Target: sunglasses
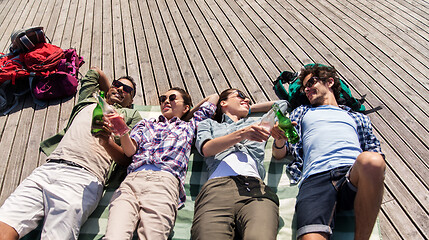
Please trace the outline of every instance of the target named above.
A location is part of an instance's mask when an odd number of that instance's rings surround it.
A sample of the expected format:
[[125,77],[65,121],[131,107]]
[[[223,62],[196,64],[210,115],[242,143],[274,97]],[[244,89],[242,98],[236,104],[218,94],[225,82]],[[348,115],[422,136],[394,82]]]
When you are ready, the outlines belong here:
[[123,87],[123,90],[128,93],[130,94],[132,93],[134,89],[131,87],[125,84],[124,84],[118,80],[114,80],[112,83],[112,87],[113,85],[116,89],[117,88]]
[[245,100],[247,97],[243,92],[239,91],[237,91],[237,97],[241,98],[241,99]]
[[304,86],[303,84],[300,90],[302,92],[304,92],[305,89],[308,88],[312,87],[315,83],[323,79],[320,78],[318,77],[311,77]]
[[172,94],[167,97],[166,95],[163,95],[159,96],[159,100],[160,104],[164,103],[167,99],[168,98],[170,102],[175,101],[177,96],[175,95],[177,94]]
[[[249,99],[249,104],[251,104],[250,98],[247,97],[244,93],[239,90],[234,91],[237,93],[237,94],[238,95],[233,97],[237,97],[243,100],[247,99],[245,98]],[[227,99],[229,98],[231,97],[227,97]]]

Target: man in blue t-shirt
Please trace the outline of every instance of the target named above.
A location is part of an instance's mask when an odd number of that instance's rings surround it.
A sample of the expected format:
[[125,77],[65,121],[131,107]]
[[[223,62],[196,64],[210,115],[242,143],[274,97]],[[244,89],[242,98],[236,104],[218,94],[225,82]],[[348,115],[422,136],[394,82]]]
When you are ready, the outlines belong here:
[[297,238],[302,240],[311,239],[329,239],[334,225],[334,218],[336,211],[354,209],[356,222],[355,229],[355,239],[369,239],[380,208],[383,194],[385,165],[384,155],[381,151],[379,142],[373,133],[369,118],[363,114],[354,112],[346,106],[338,105],[337,101],[341,87],[335,68],[316,64],[313,66],[302,69],[299,77],[301,82],[301,91],[305,93],[311,105],[301,106],[297,108],[291,113],[290,118],[295,123],[300,139],[299,143],[289,145],[289,150],[294,156],[296,160],[287,167],[294,181],[299,181],[299,191],[296,204],[297,222]]

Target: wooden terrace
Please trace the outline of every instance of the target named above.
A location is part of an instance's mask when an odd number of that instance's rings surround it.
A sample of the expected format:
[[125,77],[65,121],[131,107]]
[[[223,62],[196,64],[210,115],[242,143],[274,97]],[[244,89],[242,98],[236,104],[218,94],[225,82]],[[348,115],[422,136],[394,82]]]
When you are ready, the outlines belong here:
[[[0,0],[0,50],[7,53],[12,31],[29,26],[43,26],[52,43],[63,48],[76,48],[86,62],[80,70],[83,74],[92,66],[100,66],[112,79],[127,74],[139,80],[135,103],[141,105],[158,105],[157,96],[173,86],[186,88],[196,102],[208,95],[233,87],[244,90],[255,102],[277,99],[271,84],[282,70],[298,71],[304,64],[318,62],[335,66],[351,87],[355,96],[366,96],[365,108],[372,109],[381,105],[381,109],[368,114],[385,153],[388,167],[386,174],[384,199],[379,216],[383,239],[429,239],[429,100],[429,0],[423,0],[252,0],[4,0]],[[38,147],[41,140],[51,136],[64,127],[75,102],[75,98],[51,101],[47,107],[37,107],[28,95],[13,112],[0,118],[0,205],[24,178],[45,161],[45,156],[39,153]]]

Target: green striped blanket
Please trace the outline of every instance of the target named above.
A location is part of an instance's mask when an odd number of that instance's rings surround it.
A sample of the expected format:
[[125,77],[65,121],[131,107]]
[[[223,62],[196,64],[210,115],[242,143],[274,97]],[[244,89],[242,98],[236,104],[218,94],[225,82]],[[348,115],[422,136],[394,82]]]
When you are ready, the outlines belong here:
[[[266,146],[266,155],[264,163],[267,171],[267,175],[264,181],[269,186],[276,192],[280,200],[280,221],[279,231],[277,239],[281,240],[290,239],[296,239],[295,234],[295,219],[294,214],[296,197],[298,190],[297,185],[290,185],[288,175],[285,174],[285,170],[286,164],[291,160],[287,158],[279,161],[271,158],[271,148],[273,141],[271,137]],[[195,149],[193,149],[190,158],[185,184],[187,199],[184,207],[178,211],[178,215],[171,239],[179,240],[190,239],[190,232],[193,216],[194,201],[201,187],[206,181],[208,177],[205,164],[203,159]],[[108,189],[105,192],[99,205],[82,227],[79,239],[101,239],[107,227],[108,209],[108,205],[114,189]],[[333,239],[353,239],[354,223],[353,212],[347,212],[337,216]],[[136,106],[143,118],[152,117],[157,117],[160,113],[159,106]],[[381,239],[379,229],[378,221],[372,233],[371,240]],[[34,239],[34,233],[31,233],[28,239]],[[252,113],[253,117],[258,117]]]

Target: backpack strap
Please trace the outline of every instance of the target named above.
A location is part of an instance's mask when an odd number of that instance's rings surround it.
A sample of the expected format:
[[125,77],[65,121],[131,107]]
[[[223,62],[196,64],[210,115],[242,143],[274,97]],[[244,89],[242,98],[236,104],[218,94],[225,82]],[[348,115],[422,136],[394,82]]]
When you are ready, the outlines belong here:
[[375,112],[381,110],[383,107],[380,105],[371,109],[367,110],[364,111],[363,114],[367,115],[367,114]]
[[25,35],[21,37],[19,41],[28,49],[30,49],[28,50],[34,49],[35,45],[28,37],[29,36]]
[[39,29],[35,31],[36,37],[37,37],[37,41],[40,43],[42,42],[46,42],[46,37],[44,31],[41,29]]

